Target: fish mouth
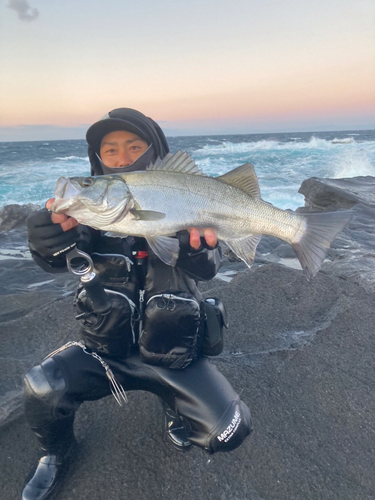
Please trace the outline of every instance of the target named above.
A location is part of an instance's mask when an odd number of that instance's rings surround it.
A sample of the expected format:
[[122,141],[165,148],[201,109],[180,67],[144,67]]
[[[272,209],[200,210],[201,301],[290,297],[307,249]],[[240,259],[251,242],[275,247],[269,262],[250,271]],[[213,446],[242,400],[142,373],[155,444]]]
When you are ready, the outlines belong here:
[[74,200],[70,199],[66,200],[57,197],[50,207],[50,211],[54,212],[55,213],[64,213],[68,210],[73,209],[71,210],[76,210],[84,207],[83,203],[78,200]]
[[82,202],[78,199],[80,191],[71,181],[71,180],[64,177],[60,177],[57,182],[54,193],[55,199],[50,208],[50,210],[56,213],[60,213],[72,208],[79,208],[83,206]]

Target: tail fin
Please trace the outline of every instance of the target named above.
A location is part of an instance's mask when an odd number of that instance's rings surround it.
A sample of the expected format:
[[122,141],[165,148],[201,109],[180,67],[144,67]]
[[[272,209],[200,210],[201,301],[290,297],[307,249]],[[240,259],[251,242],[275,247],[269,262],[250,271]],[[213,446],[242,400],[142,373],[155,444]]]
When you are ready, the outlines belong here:
[[352,216],[352,211],[342,211],[304,215],[307,226],[303,237],[297,242],[291,244],[300,262],[306,276],[309,281],[319,270],[324,260],[331,243],[337,235],[345,226],[350,220]]

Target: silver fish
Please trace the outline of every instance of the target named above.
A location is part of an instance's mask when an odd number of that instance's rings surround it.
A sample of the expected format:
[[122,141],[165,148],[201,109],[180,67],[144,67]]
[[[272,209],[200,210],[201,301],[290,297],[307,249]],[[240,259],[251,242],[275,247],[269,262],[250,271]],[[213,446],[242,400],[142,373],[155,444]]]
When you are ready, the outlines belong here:
[[253,166],[247,163],[217,178],[207,176],[199,169],[191,157],[180,151],[173,155],[168,154],[163,160],[159,159],[145,171],[141,171],[93,177],[60,178],[57,182],[54,201],[50,210],[57,213],[64,213],[75,218],[80,223],[116,235],[130,235],[144,237],[152,249],[164,263],[174,266],[178,257],[179,249],[178,239],[171,237],[178,231],[195,227],[199,229],[212,228],[216,233],[218,238],[226,243],[236,255],[250,267],[254,260],[256,248],[262,235],[271,235],[287,242],[293,247],[308,280],[317,273],[333,240],[351,218],[351,211],[340,211],[329,213],[315,213],[303,214],[282,210],[262,200],[257,177]]

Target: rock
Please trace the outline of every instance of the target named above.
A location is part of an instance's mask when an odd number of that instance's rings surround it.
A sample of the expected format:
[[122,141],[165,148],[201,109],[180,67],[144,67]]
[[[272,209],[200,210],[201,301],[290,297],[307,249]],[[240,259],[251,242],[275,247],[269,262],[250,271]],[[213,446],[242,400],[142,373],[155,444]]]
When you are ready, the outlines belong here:
[[333,242],[327,255],[328,259],[322,266],[322,271],[330,275],[352,280],[373,291],[375,290],[375,178],[369,176],[350,179],[309,179],[303,182],[300,191],[305,197],[305,204],[309,209],[320,210],[352,209],[353,216],[349,224],[337,237]]
[[[270,264],[240,274],[228,284],[216,279],[201,285],[204,296],[213,295],[224,299],[230,313],[230,329],[225,333],[226,341],[224,352],[212,360],[229,380],[253,412],[255,431],[235,452],[210,456],[197,448],[183,455],[174,450],[162,437],[162,413],[157,397],[145,392],[129,393],[129,404],[120,409],[112,397],[95,402],[86,402],[77,413],[75,430],[81,444],[79,457],[65,479],[58,497],[99,500],[110,498],[173,500],[263,499],[314,500],[321,498],[360,500],[370,498],[375,488],[373,461],[375,446],[375,398],[373,325],[375,321],[374,296],[356,284],[320,273],[309,283],[299,271]],[[55,348],[76,336],[71,295],[48,301],[42,293],[39,304],[33,297],[34,308],[27,313],[2,323],[1,344],[2,362],[1,387],[6,389],[4,399],[13,416],[0,430],[0,448],[7,451],[0,456],[2,474],[1,497],[11,500],[19,498],[24,478],[36,455],[36,442],[20,414],[20,392],[22,372]]]
[[19,226],[24,226],[25,221],[27,217],[32,211],[39,210],[40,206],[32,204],[22,205],[12,204],[4,207],[0,212],[0,231],[8,231],[15,228]]
[[375,178],[370,176],[343,179],[324,179],[312,178],[304,180],[298,192],[305,196],[305,206],[310,209],[317,210],[326,209],[335,210],[341,208],[350,208],[359,203],[363,203],[370,207],[375,207]]
[[[4,425],[21,414],[21,392],[22,374],[36,362],[40,360],[60,342],[65,341],[69,331],[74,331],[75,321],[73,316],[72,297],[77,284],[77,278],[68,273],[51,275],[38,267],[31,259],[12,259],[10,260],[0,260],[0,356],[2,369],[0,373],[0,426]],[[60,311],[64,311],[60,318],[54,318]]]

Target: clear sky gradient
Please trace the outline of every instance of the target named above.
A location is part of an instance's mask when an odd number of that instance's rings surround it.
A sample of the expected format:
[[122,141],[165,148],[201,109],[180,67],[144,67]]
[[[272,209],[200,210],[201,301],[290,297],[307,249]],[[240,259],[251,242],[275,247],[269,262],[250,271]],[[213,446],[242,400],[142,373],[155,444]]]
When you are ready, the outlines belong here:
[[0,141],[68,139],[84,138],[87,126],[115,107],[132,107],[140,110],[160,123],[168,135],[186,135],[360,129],[375,128],[375,0],[136,0],[63,0],[2,0],[0,4],[0,47],[1,67],[0,90]]

